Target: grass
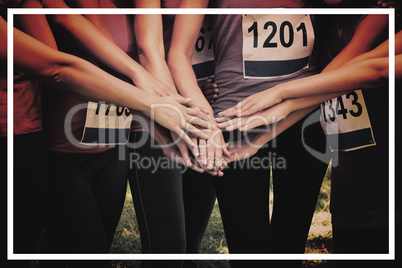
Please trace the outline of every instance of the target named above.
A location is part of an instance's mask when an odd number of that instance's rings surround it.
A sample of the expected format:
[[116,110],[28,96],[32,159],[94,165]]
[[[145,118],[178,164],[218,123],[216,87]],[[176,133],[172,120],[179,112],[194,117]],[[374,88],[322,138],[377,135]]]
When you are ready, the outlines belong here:
[[[321,189],[314,216],[310,230],[305,252],[308,254],[314,253],[319,254],[327,254],[332,252],[332,233],[329,209],[330,181],[330,170],[329,170],[321,188]],[[141,245],[139,232],[130,191],[128,188],[123,212],[114,239],[111,250],[112,253],[141,253]],[[201,245],[201,253],[210,253],[227,254],[228,250],[226,241],[220,216],[219,208],[216,203],[212,214],[209,225]],[[230,268],[228,261],[209,261],[196,261],[200,268]],[[333,268],[333,263],[323,260],[311,260],[303,262],[303,268]],[[139,261],[114,261],[113,266],[117,268],[140,268]]]

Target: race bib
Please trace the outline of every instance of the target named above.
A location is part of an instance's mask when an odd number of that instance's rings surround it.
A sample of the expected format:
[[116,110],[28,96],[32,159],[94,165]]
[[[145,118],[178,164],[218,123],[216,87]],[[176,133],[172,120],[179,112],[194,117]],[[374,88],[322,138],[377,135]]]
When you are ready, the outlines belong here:
[[106,104],[101,102],[97,103],[92,101],[88,102],[85,126],[81,142],[82,144],[93,145],[119,145],[127,143],[129,136],[132,119],[132,115],[128,108],[116,106],[112,104]]
[[212,45],[212,25],[211,18],[206,15],[201,27],[199,36],[197,39],[192,57],[192,66],[197,79],[198,80],[207,78],[213,76],[215,71],[213,50]]
[[309,59],[313,49],[315,37],[311,20],[309,15],[298,15],[266,14],[264,15],[244,15],[242,20],[243,42],[243,74],[245,78],[264,79],[289,75],[297,72],[304,68],[308,68]]
[[356,90],[342,96],[324,102],[321,106],[321,117],[320,119],[323,129],[327,136],[328,143],[333,151],[351,151],[367,147],[376,145],[373,133],[369,116],[364,99],[363,94],[361,90]]

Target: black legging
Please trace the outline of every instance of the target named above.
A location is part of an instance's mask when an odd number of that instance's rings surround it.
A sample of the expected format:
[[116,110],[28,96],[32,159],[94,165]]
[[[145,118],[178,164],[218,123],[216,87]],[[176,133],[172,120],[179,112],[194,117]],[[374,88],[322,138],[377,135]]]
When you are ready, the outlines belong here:
[[[157,145],[150,137],[146,131],[132,133],[132,138],[136,143],[143,139],[145,143],[130,150],[130,170],[129,181],[132,193],[138,223],[141,237],[142,253],[185,253],[185,231],[184,212],[182,192],[182,180],[181,167],[177,164],[169,160],[163,153],[162,149],[156,148],[152,144]],[[182,263],[179,261],[141,261],[141,267],[181,267]]]
[[[286,169],[280,169],[281,165],[273,166],[274,201],[271,225],[269,223],[269,199],[268,192],[270,172],[268,168],[238,168],[241,163],[237,163],[236,170],[233,163],[224,171],[225,175],[221,178],[213,178],[206,174],[185,173],[183,179],[186,214],[187,246],[189,252],[198,252],[203,235],[213,207],[214,199],[213,188],[198,193],[197,189],[208,188],[212,179],[218,200],[230,253],[303,253],[320,188],[326,170],[327,164],[316,159],[305,150],[301,141],[301,131],[302,121],[283,133],[275,140],[269,143],[268,148],[262,149],[253,157],[271,157],[272,161],[275,157],[277,165],[280,157],[284,158],[286,162]],[[321,151],[325,151],[325,137],[318,123],[307,129],[305,135],[309,138],[308,143]],[[232,267],[247,265],[243,262],[232,262]],[[258,267],[258,262],[252,262],[256,265],[248,263],[249,267]],[[288,267],[291,263],[296,267],[300,262],[285,263]],[[204,200],[199,199],[202,194]]]
[[[49,153],[49,162],[51,181],[50,211],[47,226],[47,231],[41,252],[62,253],[108,253],[113,239],[115,230],[119,221],[125,198],[128,167],[127,147],[119,146],[101,153],[89,154],[75,154]],[[71,262],[68,267],[88,267],[89,263],[85,262]],[[110,261],[96,262],[97,267],[110,267]],[[48,266],[57,267],[55,262]],[[62,267],[66,264],[56,262]]]
[[[14,135],[14,218],[14,253],[35,253],[38,245],[44,224],[45,214],[45,209],[47,200],[48,182],[48,168],[47,155],[45,149],[44,140],[42,131],[18,135]],[[29,261],[12,261],[7,264],[7,267],[29,267]],[[0,150],[4,155],[7,151],[7,137],[1,137]],[[6,157],[3,159],[1,169],[5,176],[7,171]],[[2,210],[6,203],[7,195],[3,192],[3,197]],[[3,177],[4,192],[6,190],[7,176]],[[5,236],[2,241],[7,241]]]

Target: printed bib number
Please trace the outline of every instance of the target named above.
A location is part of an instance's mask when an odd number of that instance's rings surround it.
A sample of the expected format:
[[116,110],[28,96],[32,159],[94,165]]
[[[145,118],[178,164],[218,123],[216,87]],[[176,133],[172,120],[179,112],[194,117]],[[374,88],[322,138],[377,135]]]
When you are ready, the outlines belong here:
[[201,27],[200,32],[196,42],[194,51],[192,57],[192,66],[197,79],[197,80],[204,79],[208,77],[213,76],[215,71],[213,50],[212,45],[212,23],[210,17],[206,16]]
[[88,102],[85,126],[81,142],[82,144],[95,145],[117,145],[126,144],[128,140],[131,126],[132,116],[128,108],[124,107],[116,106],[112,104],[106,104],[101,102],[97,103],[92,101]]
[[323,129],[327,136],[328,143],[333,151],[350,151],[376,145],[367,109],[365,103],[362,91],[359,89],[341,96],[324,102],[321,106],[321,117],[320,119]]
[[315,38],[312,23],[309,15],[292,15],[272,14],[270,15],[244,15],[242,20],[243,42],[243,73],[245,78],[269,78],[288,75],[295,73],[304,68],[308,68],[308,64],[313,47]]

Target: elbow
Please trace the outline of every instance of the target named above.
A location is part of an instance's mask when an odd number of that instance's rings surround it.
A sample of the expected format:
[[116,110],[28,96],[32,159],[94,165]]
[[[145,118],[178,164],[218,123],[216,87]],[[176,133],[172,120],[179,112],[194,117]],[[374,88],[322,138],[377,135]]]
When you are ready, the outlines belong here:
[[69,72],[76,64],[74,57],[67,57],[63,55],[63,56],[51,61],[43,68],[39,72],[39,76],[44,83],[52,85],[63,85],[68,82]]

